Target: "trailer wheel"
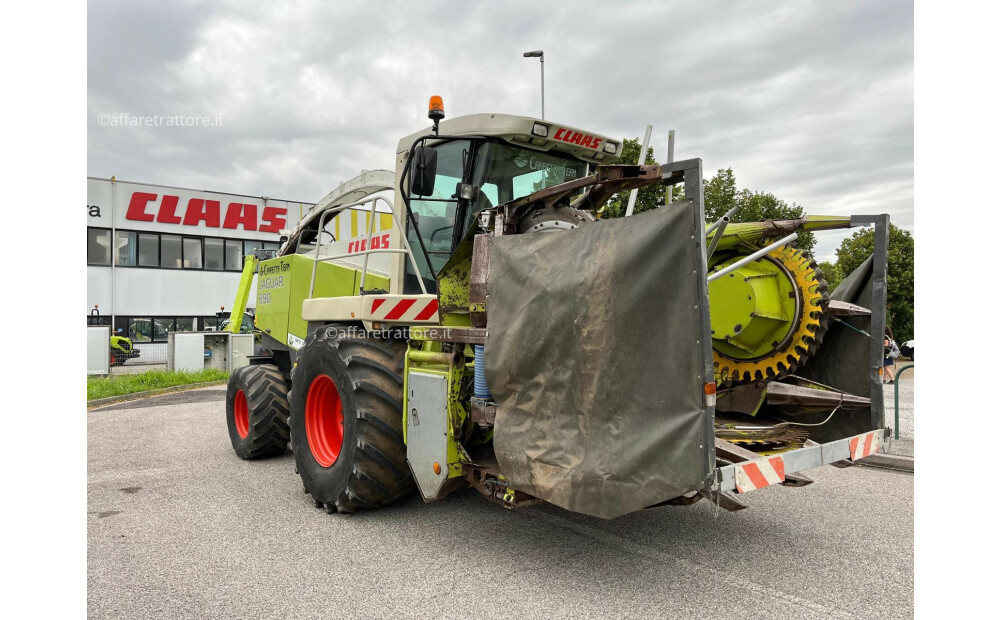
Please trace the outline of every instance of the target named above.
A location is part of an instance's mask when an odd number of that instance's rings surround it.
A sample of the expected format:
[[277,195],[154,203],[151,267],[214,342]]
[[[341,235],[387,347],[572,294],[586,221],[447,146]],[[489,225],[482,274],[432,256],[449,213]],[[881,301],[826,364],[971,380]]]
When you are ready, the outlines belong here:
[[325,507],[328,512],[348,513],[385,506],[410,495],[416,489],[406,461],[402,430],[403,362],[407,343],[397,340],[346,337],[326,329],[317,329],[298,352],[293,382],[290,423],[293,455],[305,490],[319,507]]
[[230,438],[236,454],[242,459],[255,459],[281,454],[286,450],[289,440],[288,418],[289,414],[288,391],[287,383],[276,365],[253,365],[237,369],[230,377],[227,388],[226,415]]

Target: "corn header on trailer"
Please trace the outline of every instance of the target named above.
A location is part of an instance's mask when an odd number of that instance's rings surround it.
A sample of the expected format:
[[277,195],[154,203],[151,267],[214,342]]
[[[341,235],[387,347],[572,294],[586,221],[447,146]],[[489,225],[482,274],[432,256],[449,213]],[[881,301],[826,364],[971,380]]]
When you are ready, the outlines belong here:
[[[731,511],[745,507],[744,493],[769,485],[801,486],[812,482],[799,472],[826,464],[846,466],[881,449],[887,438],[879,373],[884,319],[888,216],[815,217],[750,223],[704,222],[701,160],[693,159],[656,166],[614,165],[621,143],[599,135],[537,119],[489,113],[445,120],[440,101],[431,100],[432,131],[403,138],[397,150],[396,171],[366,171],[329,194],[290,233],[275,257],[248,259],[233,315],[241,316],[256,268],[256,321],[267,353],[231,375],[226,416],[235,453],[250,460],[292,450],[305,493],[330,513],[382,507],[415,492],[428,502],[468,486],[508,508],[544,500],[574,511],[607,518],[654,506],[691,504],[705,497]],[[875,253],[831,295],[814,262],[790,245],[798,231],[875,225]],[[628,218],[600,220],[601,208],[614,193],[655,183],[683,184],[685,200]],[[365,227],[347,239],[333,223],[350,212]]]

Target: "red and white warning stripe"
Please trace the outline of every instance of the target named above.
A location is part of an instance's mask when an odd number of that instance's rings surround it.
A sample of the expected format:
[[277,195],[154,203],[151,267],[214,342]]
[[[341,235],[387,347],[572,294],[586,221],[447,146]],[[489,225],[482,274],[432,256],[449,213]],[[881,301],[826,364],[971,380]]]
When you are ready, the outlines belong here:
[[874,454],[879,451],[880,442],[878,436],[882,431],[876,430],[850,439],[849,443],[850,455],[850,460],[854,461]]
[[776,456],[768,458],[756,460],[738,464],[735,470],[735,482],[738,493],[744,493],[772,485],[781,483],[785,481],[784,462],[781,456]]
[[438,323],[438,301],[436,296],[430,295],[422,296],[370,296],[369,318],[373,321],[399,322],[404,323],[425,322]]

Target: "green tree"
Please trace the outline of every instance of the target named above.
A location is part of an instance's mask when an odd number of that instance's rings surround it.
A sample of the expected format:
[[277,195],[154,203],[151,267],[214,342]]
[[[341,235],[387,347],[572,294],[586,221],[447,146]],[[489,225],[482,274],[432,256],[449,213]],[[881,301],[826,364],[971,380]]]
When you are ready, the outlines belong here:
[[[743,189],[737,199],[739,208],[734,217],[734,221],[761,221],[771,219],[795,219],[803,216],[803,208],[794,203],[789,205],[769,192],[752,192],[747,189]],[[817,241],[813,232],[799,230],[797,239],[792,243],[797,247],[811,254]]]
[[[717,220],[734,207],[738,209],[731,217],[731,222],[750,222],[771,219],[794,219],[802,217],[803,211],[802,207],[794,203],[790,205],[768,192],[752,191],[746,188],[738,190],[732,168],[718,170],[715,176],[704,181],[704,198],[706,218],[710,223]],[[798,239],[792,245],[811,253],[816,244],[815,235],[811,232],[800,231]]]
[[[914,338],[914,240],[911,233],[890,224],[888,252],[887,297],[887,321],[897,342],[901,343]],[[855,232],[850,238],[844,240],[837,252],[837,268],[840,274],[849,275],[874,252],[874,229],[866,228]]]
[[829,286],[829,290],[832,292],[842,282],[843,278],[836,263],[834,263],[827,261],[818,262],[818,266]]
[[[748,189],[737,189],[736,180],[732,168],[718,170],[715,176],[703,181],[704,200],[706,217],[709,222],[714,222],[734,207],[738,208],[731,218],[731,222],[748,222],[772,219],[793,219],[801,217],[803,213],[802,207],[794,203],[790,205],[768,192],[755,192]],[[664,204],[666,191],[665,186],[658,184],[640,188],[636,203],[635,213],[643,212]],[[619,192],[607,203],[603,218],[624,217],[627,206],[629,192]],[[639,139],[623,139],[622,154],[619,164],[636,164],[641,147]],[[816,242],[813,232],[801,232],[794,245],[811,253]],[[674,185],[673,201],[684,200],[683,184]],[[652,148],[647,151],[646,164],[657,164]]]
[[706,218],[711,222],[715,222],[731,209],[739,206],[737,201],[739,194],[732,168],[718,170],[715,176],[703,182],[704,200]]
[[[634,212],[639,213],[655,208],[663,204],[665,199],[665,187],[661,184],[647,186],[639,189]],[[616,193],[608,202],[603,213],[603,218],[612,218],[624,216],[626,212],[630,191]],[[634,165],[638,163],[641,146],[639,138],[633,139],[624,139],[622,143],[622,150],[620,158],[615,164],[630,164]],[[649,146],[644,164],[651,165],[657,164],[654,154],[654,148]]]

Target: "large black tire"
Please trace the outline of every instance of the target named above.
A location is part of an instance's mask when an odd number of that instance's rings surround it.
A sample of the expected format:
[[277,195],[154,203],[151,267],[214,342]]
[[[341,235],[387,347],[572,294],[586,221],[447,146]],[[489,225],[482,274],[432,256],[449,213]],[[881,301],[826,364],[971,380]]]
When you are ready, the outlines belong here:
[[348,513],[385,506],[410,495],[416,489],[407,463],[402,427],[403,367],[406,345],[404,341],[370,338],[355,338],[337,334],[335,330],[317,329],[299,351],[293,377],[290,422],[293,452],[305,492],[311,495],[317,507],[325,507],[328,512]]
[[236,455],[244,459],[257,459],[282,454],[287,448],[290,436],[288,422],[289,415],[288,384],[278,367],[273,365],[254,365],[240,368],[231,374],[227,388],[226,415],[230,438]]

